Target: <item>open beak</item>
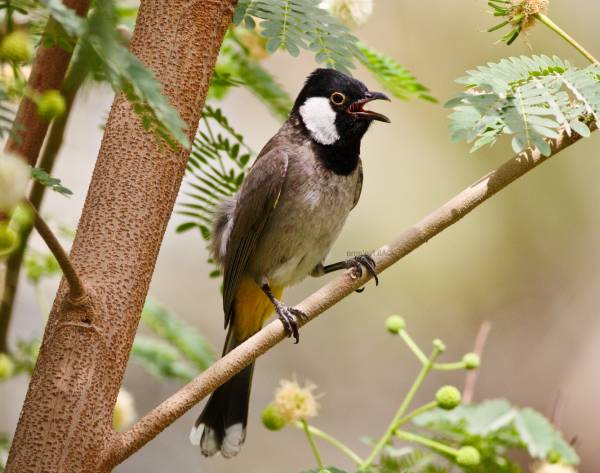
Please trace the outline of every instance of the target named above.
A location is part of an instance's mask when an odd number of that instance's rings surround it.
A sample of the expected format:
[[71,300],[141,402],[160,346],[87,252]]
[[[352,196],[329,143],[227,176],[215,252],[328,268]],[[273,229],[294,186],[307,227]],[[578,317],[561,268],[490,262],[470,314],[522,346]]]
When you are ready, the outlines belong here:
[[363,98],[354,102],[348,107],[347,112],[354,117],[359,118],[374,120],[390,123],[390,119],[384,115],[370,110],[364,110],[364,105],[374,100],[383,100],[390,101],[389,97],[380,92],[370,92],[370,91],[365,94]]

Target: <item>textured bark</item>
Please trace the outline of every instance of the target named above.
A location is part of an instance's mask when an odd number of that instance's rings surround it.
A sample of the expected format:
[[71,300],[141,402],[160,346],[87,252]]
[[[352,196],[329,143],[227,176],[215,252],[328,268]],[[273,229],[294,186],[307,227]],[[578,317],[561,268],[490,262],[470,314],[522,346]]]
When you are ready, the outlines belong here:
[[[14,138],[9,138],[5,147],[7,151],[15,152],[26,158],[30,165],[35,166],[49,126],[49,122],[39,117],[36,105],[29,98],[24,98],[20,104],[14,122],[13,132]],[[43,92],[47,90],[60,90],[62,86],[72,54],[59,46],[53,46],[49,48],[40,45],[37,50],[28,81],[28,86],[32,91]],[[90,0],[64,0],[64,5],[74,10],[79,16],[84,16],[88,11]],[[47,31],[57,28],[56,23],[51,17],[46,27]]]
[[[62,281],[47,325],[41,350],[22,411],[7,465],[7,473],[85,473],[110,471],[98,465],[104,450],[115,434],[111,429],[112,413],[160,246],[184,172],[189,150],[173,150],[159,143],[151,133],[147,133],[123,96],[119,95],[113,104],[71,254],[73,264],[84,281],[88,295],[79,301],[69,298],[66,283]],[[187,124],[190,140],[195,132],[221,42],[233,13],[232,0],[147,0],[142,2],[131,44],[132,51],[150,68],[164,85],[165,93]]]

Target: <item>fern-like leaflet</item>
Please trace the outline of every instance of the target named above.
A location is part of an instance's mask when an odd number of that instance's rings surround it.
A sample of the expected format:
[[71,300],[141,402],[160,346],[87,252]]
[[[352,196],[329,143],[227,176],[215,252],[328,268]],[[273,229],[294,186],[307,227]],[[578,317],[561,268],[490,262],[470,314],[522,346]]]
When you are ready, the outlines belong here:
[[557,137],[559,131],[563,130],[569,135],[574,132],[587,137],[590,133],[589,122],[600,117],[600,66],[594,65],[579,69],[556,57],[540,56],[525,57],[525,56],[504,59],[498,63],[480,67],[476,70],[467,71],[467,75],[456,80],[468,89],[445,105],[455,110],[451,115],[449,128],[454,141],[465,139],[473,144],[472,152],[487,144],[493,144],[501,134],[513,135],[512,148],[517,153],[536,146],[543,155],[548,156],[552,153],[548,140]]
[[429,89],[417,81],[417,79],[404,67],[388,56],[360,42],[358,47],[361,52],[359,59],[362,63],[384,87],[396,97],[406,101],[411,95],[432,102],[438,101],[429,94]]
[[[183,200],[178,203],[178,214],[189,218],[177,227],[176,231],[180,233],[194,229],[198,229],[205,241],[209,241],[211,236],[211,226],[216,206],[223,200],[235,194],[241,185],[245,176],[245,172],[253,154],[252,150],[246,145],[243,138],[231,125],[220,109],[206,106],[203,112],[201,126],[192,145],[192,150],[187,167],[183,195]],[[220,275],[220,270],[216,269],[211,273],[211,277],[216,277]]]
[[237,26],[243,22],[245,26],[252,29],[256,27],[255,17],[261,19],[260,28],[262,35],[267,38],[267,50],[272,53],[279,49],[287,50],[292,56],[297,56],[302,48],[314,52],[316,61],[329,67],[348,73],[354,66],[352,59],[361,54],[357,46],[357,39],[349,30],[327,11],[319,7],[320,0],[242,0],[238,2],[234,17],[234,22]]

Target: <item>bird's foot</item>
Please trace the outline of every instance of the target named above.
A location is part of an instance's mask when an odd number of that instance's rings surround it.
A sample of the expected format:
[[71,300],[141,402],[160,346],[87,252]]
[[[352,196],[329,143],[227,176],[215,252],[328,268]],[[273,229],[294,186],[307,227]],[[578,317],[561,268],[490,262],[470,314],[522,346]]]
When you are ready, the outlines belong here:
[[306,320],[308,315],[296,308],[287,306],[281,302],[277,301],[275,308],[279,318],[283,324],[288,337],[294,337],[296,345],[299,341],[299,331],[298,320]]
[[[364,254],[352,258],[345,261],[346,267],[348,269],[352,269],[353,275],[356,279],[362,277],[364,268],[374,279],[377,287],[379,283],[378,275],[375,262],[370,255]],[[365,288],[361,288],[356,290],[356,292],[363,292]]]

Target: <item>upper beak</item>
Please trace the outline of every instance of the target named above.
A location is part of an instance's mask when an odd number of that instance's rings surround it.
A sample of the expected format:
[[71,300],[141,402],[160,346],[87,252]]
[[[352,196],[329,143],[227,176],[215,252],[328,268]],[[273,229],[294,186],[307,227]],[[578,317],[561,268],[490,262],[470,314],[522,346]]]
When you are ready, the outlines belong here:
[[390,101],[388,96],[380,92],[372,92],[370,91],[365,94],[363,98],[353,103],[349,106],[347,111],[353,116],[363,118],[385,122],[390,123],[390,119],[384,115],[370,110],[364,110],[364,105],[374,100],[383,100]]

